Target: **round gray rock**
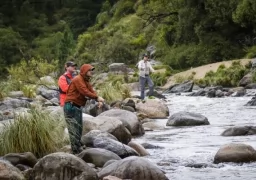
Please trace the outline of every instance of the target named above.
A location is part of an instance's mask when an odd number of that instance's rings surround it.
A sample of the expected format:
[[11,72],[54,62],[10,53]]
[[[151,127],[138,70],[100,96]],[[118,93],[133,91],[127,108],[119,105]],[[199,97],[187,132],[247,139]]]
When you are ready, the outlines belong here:
[[200,114],[188,112],[181,111],[181,112],[176,113],[169,117],[168,120],[166,124],[168,126],[193,126],[204,125],[208,125],[210,124],[207,118],[204,116]]
[[256,134],[256,126],[244,126],[242,127],[232,127],[225,130],[221,135],[224,136],[239,136],[254,135]]
[[216,154],[214,158],[214,163],[229,162],[241,163],[244,162],[251,162],[256,161],[256,152],[254,148],[248,145],[244,144],[229,144],[220,148]]
[[142,180],[168,180],[168,179],[162,171],[155,165],[146,159],[141,157],[136,157],[132,156],[112,163],[107,166],[101,170],[98,174],[100,179],[101,178],[102,178],[109,175],[118,177],[119,178],[123,179]]
[[86,150],[85,150],[81,152],[78,156],[79,157],[85,161],[85,162],[94,164],[97,167],[103,167],[106,162],[110,160],[120,160],[121,158],[116,154],[108,150],[97,148],[91,148]]
[[33,167],[34,180],[58,180],[56,179],[66,180],[81,179],[82,176],[84,180],[98,180],[98,177],[95,171],[87,164],[81,159],[75,156],[75,155],[59,152],[57,153],[49,154],[38,161],[38,163]]

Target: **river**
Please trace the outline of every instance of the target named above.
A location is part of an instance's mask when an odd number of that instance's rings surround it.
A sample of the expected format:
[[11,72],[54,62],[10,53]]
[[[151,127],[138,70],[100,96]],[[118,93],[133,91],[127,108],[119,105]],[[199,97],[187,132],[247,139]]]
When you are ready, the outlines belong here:
[[[144,136],[134,139],[141,144],[145,142],[163,147],[165,149],[148,149],[150,156],[146,156],[149,160],[155,163],[166,172],[166,176],[171,180],[251,180],[256,179],[256,163],[249,163],[241,164],[229,163],[213,164],[214,156],[221,146],[230,143],[244,143],[256,148],[256,136],[246,136],[224,137],[219,135],[227,128],[234,126],[255,125],[256,119],[256,106],[252,107],[243,106],[252,98],[250,97],[232,97],[218,98],[196,97],[190,97],[183,95],[179,96],[173,95],[167,95],[167,104],[171,115],[174,113],[181,111],[186,111],[199,113],[207,117],[211,125],[203,126],[181,127],[169,127],[165,126],[167,119],[157,119],[157,124],[163,126],[164,130],[152,131],[147,131]],[[200,168],[195,168],[196,164],[198,166],[203,166]]]

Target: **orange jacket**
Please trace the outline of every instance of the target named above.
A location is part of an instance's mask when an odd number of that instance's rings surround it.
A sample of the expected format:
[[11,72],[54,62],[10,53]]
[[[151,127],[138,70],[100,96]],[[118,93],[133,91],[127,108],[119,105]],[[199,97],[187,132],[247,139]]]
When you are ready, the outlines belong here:
[[65,102],[72,102],[80,106],[84,106],[87,100],[86,96],[92,99],[96,99],[98,98],[97,93],[93,90],[92,86],[89,81],[89,78],[86,77],[86,73],[91,69],[94,68],[89,64],[85,64],[81,66],[80,70],[80,74],[73,78],[67,92],[67,94]]
[[67,73],[65,73],[62,75],[60,77],[58,81],[58,85],[62,92],[61,94],[61,91],[59,96],[60,100],[60,106],[64,106],[65,98],[66,100],[66,95],[69,85],[65,76],[67,76],[70,80],[70,82],[73,78],[72,74],[65,72]]

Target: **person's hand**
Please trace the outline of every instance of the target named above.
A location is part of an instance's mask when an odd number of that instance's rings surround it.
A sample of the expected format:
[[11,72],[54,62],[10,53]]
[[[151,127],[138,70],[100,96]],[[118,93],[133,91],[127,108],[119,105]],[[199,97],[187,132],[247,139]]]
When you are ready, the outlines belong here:
[[104,99],[103,98],[99,96],[97,99],[98,102],[104,102]]
[[103,106],[103,102],[98,102],[98,108],[102,108]]

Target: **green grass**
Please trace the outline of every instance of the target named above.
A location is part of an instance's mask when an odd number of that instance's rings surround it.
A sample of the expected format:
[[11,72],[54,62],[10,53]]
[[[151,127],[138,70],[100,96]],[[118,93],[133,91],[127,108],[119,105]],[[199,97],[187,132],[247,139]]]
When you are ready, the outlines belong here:
[[122,82],[118,81],[120,82],[114,82],[105,83],[100,90],[100,94],[105,100],[108,104],[117,100],[123,100],[129,97],[131,97],[131,93],[129,87],[126,87],[128,86],[122,84]]
[[31,109],[30,114],[26,115],[19,115],[15,117],[13,121],[5,124],[0,133],[0,156],[4,155],[8,153],[15,153],[30,152],[34,153],[38,157],[42,157],[50,153],[56,152],[57,150],[65,145],[63,138],[65,125],[65,121],[60,119],[53,118],[47,113],[43,113],[38,109]]
[[210,86],[208,85],[220,85],[224,87],[233,87],[238,85],[240,80],[242,79],[244,75],[245,75],[249,72],[248,65],[246,66],[241,65],[240,61],[234,61],[230,67],[226,68],[224,64],[220,65],[216,72],[211,71],[207,72],[204,78],[195,81],[197,82],[194,83],[204,85]]

